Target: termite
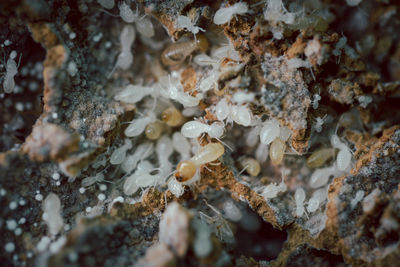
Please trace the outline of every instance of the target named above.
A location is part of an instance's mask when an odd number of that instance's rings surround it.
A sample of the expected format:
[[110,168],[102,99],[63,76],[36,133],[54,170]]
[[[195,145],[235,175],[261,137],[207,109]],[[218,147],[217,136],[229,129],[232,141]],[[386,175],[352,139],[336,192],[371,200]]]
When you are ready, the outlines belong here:
[[209,44],[207,38],[203,35],[199,34],[195,40],[179,43],[172,44],[163,51],[161,55],[161,60],[163,64],[167,66],[171,66],[179,64],[183,62],[186,58],[188,56],[196,50],[200,50],[204,53],[208,48]]
[[342,171],[346,170],[350,165],[352,158],[351,150],[348,148],[346,144],[340,141],[339,137],[335,134],[331,136],[331,142],[332,146],[339,149],[339,152],[337,156],[337,161],[336,163],[339,170]]
[[152,175],[150,174],[153,168],[154,168],[152,164],[147,161],[143,161],[139,163],[137,168],[135,172],[131,175],[127,177],[124,183],[123,188],[124,194],[129,195],[131,195],[135,193],[139,188],[143,187],[147,187],[155,184],[160,181],[160,175],[156,174],[157,175]]
[[173,106],[171,106],[163,111],[162,114],[162,119],[167,125],[172,127],[179,126],[183,121],[183,117],[181,112]]
[[305,197],[306,197],[305,192],[303,188],[300,187],[296,189],[294,198],[295,198],[296,205],[296,209],[295,214],[296,212],[296,217],[302,217],[305,211],[304,207],[304,203]]
[[182,126],[181,131],[182,135],[188,138],[195,138],[199,137],[202,133],[206,133],[212,138],[219,138],[223,135],[224,131],[224,127],[222,123],[220,122],[215,122],[210,125],[197,121],[191,121],[187,122]]
[[243,2],[239,2],[229,7],[225,7],[221,8],[215,13],[213,21],[215,25],[221,25],[227,23],[231,20],[233,16],[240,15],[242,15],[248,12],[248,7],[247,3]]
[[190,180],[195,175],[198,168],[202,165],[213,161],[217,159],[224,154],[224,146],[219,143],[209,143],[200,150],[198,154],[194,156],[189,160],[181,161],[178,165],[176,169],[175,176],[178,182],[184,182]]
[[125,159],[127,150],[131,149],[132,147],[132,142],[128,139],[126,139],[124,145],[115,150],[112,154],[110,158],[110,163],[114,165],[117,165],[122,163]]
[[327,161],[333,157],[335,156],[335,152],[336,152],[335,148],[322,148],[312,153],[310,157],[308,157],[307,162],[307,166],[310,168],[317,168],[321,166]]
[[126,158],[122,164],[121,166],[123,170],[127,173],[129,173],[134,170],[139,162],[152,155],[154,151],[154,145],[149,142],[145,142],[147,143],[143,143],[138,146],[133,154],[126,156]]
[[279,138],[275,138],[270,147],[269,153],[271,161],[274,165],[280,164],[282,162],[284,155],[284,154],[286,147],[285,142],[283,141],[278,137]]
[[98,173],[94,176],[84,178],[81,183],[82,187],[88,187],[96,183],[102,182],[106,182],[105,178],[104,180],[104,176],[101,172],[99,173]]
[[240,159],[240,164],[245,168],[247,173],[254,177],[258,176],[261,170],[261,168],[260,164],[256,159],[252,158],[245,158],[241,160]]
[[10,93],[14,91],[15,85],[14,77],[18,72],[18,68],[19,64],[18,62],[18,66],[13,58],[16,57],[16,53],[12,56],[13,53],[11,53],[10,57],[7,61],[6,66],[6,72],[5,77],[3,82],[3,86],[4,90],[6,93]]

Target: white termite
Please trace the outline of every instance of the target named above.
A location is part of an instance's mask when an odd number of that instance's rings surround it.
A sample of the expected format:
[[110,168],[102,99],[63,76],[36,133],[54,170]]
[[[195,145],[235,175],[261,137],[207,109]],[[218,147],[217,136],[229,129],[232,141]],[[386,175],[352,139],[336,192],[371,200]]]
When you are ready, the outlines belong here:
[[143,132],[148,124],[153,122],[156,121],[156,117],[154,113],[155,112],[149,111],[147,116],[135,119],[131,121],[129,126],[126,128],[124,132],[127,137],[133,137],[138,136],[143,133]]
[[278,121],[273,119],[274,120],[269,120],[263,123],[263,125],[260,132],[260,142],[264,144],[269,144],[277,138],[280,134],[280,126]]
[[254,147],[258,142],[258,137],[260,133],[261,127],[259,126],[255,126],[250,129],[251,130],[247,133],[246,140],[246,145],[250,147]]
[[145,96],[149,96],[150,95],[154,97],[157,97],[159,92],[156,87],[135,85],[129,84],[120,92],[114,97],[114,99],[125,103],[133,104],[137,103],[142,100]]
[[280,132],[279,137],[282,141],[286,142],[290,137],[292,134],[292,132],[288,127],[284,126],[282,127],[280,127]]
[[169,160],[169,157],[172,155],[173,151],[173,145],[171,140],[167,135],[163,135],[158,141],[156,147],[156,151],[158,159],[160,174],[163,177],[165,177],[172,172],[172,165]]
[[305,211],[304,206],[305,197],[306,197],[304,189],[300,187],[298,187],[295,192],[295,197],[294,195],[296,205],[296,209],[295,211],[296,217],[302,217]]
[[230,106],[225,98],[222,98],[217,104],[215,107],[215,112],[218,119],[218,120],[223,121],[228,118],[229,114],[230,116],[231,109],[230,111]]
[[263,188],[263,190],[261,194],[266,200],[270,198],[274,198],[281,192],[285,192],[287,189],[287,187],[284,181],[284,176],[282,171],[282,182],[277,185],[276,183],[272,183]]
[[322,131],[322,127],[325,121],[325,119],[327,115],[325,115],[325,116],[321,118],[322,117],[316,117],[315,120],[314,128],[318,133]]
[[198,106],[199,103],[202,98],[202,94],[197,94],[196,96],[192,96],[183,91],[183,87],[178,77],[165,76],[160,78],[160,83],[159,81],[160,92],[163,97],[168,98],[172,100],[174,100],[180,103],[185,107],[193,107]]
[[135,39],[136,34],[135,33],[135,29],[130,25],[125,25],[120,35],[121,52],[118,56],[117,61],[113,69],[109,75],[108,77],[112,77],[111,76],[117,68],[120,68],[124,70],[128,69],[131,65],[133,61],[133,55],[131,51],[131,47]]
[[231,108],[231,119],[238,124],[246,127],[251,125],[252,116],[251,112],[247,106],[243,105],[232,105]]
[[240,210],[233,202],[234,201],[225,201],[223,205],[223,209],[226,217],[230,220],[235,222],[239,222],[242,217],[242,214]]
[[128,4],[125,3],[125,1],[122,1],[119,6],[120,13],[120,17],[127,23],[131,23],[138,19],[139,15],[138,16],[138,12],[134,13]]
[[145,159],[151,155],[152,155],[154,151],[154,147],[153,143],[147,142],[143,143],[138,146],[133,154],[127,156],[125,160],[122,164],[121,166],[123,170],[127,173],[129,173],[135,169],[137,165],[140,161]]
[[194,34],[195,35],[199,33],[200,31],[205,32],[205,30],[199,27],[194,25],[194,24],[188,17],[180,15],[176,20],[175,24],[177,28],[184,29]]
[[14,77],[18,72],[17,65],[14,59],[10,57],[7,61],[6,66],[6,72],[3,83],[4,92],[7,93],[12,93],[15,87],[15,82]]
[[42,206],[43,212],[44,210],[43,219],[47,224],[49,231],[49,232],[52,236],[56,235],[60,232],[63,227],[63,219],[61,215],[61,203],[59,198],[56,194],[52,193],[50,193],[44,200]]
[[154,170],[153,166],[150,162],[146,161],[141,161],[138,165],[136,171],[131,175],[127,177],[123,186],[123,190],[126,195],[131,195],[135,193],[138,189],[155,185],[159,182],[160,182],[160,175],[157,174],[153,175],[150,174],[152,170]]
[[337,166],[340,171],[345,171],[350,166],[352,158],[352,154],[350,150],[345,143],[342,142],[336,134],[332,135],[330,140],[333,147],[339,149],[339,153],[338,153],[336,162]]
[[315,191],[312,196],[307,203],[307,211],[311,213],[315,212],[325,200],[327,197],[327,190],[326,188],[322,188]]
[[243,2],[239,2],[229,7],[225,7],[221,8],[215,13],[213,21],[215,25],[221,25],[227,23],[231,20],[233,16],[238,15],[243,15],[248,12],[248,7],[247,3]]
[[295,21],[295,13],[292,13],[288,12],[283,3],[282,0],[267,0],[267,7],[264,12],[264,18],[268,21],[277,22],[281,21],[287,24],[293,24]]
[[212,70],[211,71],[209,75],[208,75],[199,82],[197,87],[199,91],[204,92],[206,92],[212,89],[218,88],[218,82],[219,76],[220,74],[218,70],[214,69]]
[[312,103],[313,109],[317,109],[319,105],[319,101],[321,100],[321,96],[320,95],[316,93],[316,94],[313,95],[313,98]]
[[84,178],[81,183],[82,187],[88,187],[96,183],[102,182],[106,181],[104,180],[104,176],[101,172],[99,173],[98,173],[94,176]]
[[261,163],[263,163],[267,161],[269,153],[269,146],[265,144],[261,143],[257,146],[257,148],[255,154],[256,159]]
[[143,17],[141,18],[136,20],[135,23],[136,28],[139,33],[143,36],[147,38],[149,38],[153,37],[155,33],[153,24],[152,24],[151,20],[147,17]]
[[117,165],[122,163],[125,159],[127,150],[131,149],[132,148],[132,144],[131,140],[127,139],[126,138],[124,145],[123,145],[115,150],[112,154],[110,158],[110,163],[113,165]]
[[225,58],[229,58],[235,61],[241,61],[240,55],[239,54],[235,49],[232,43],[229,41],[227,44],[212,50],[211,53],[211,57],[215,60],[221,61]]
[[340,149],[338,153],[336,162],[337,166],[340,171],[344,171],[350,167],[352,156],[350,149],[345,146],[341,149]]
[[133,12],[129,5],[124,2],[122,2],[119,7],[120,11],[120,16],[124,21],[128,23],[132,23],[135,22],[135,24],[136,28],[141,35],[147,38],[154,36],[154,27],[150,19],[145,16],[144,16],[140,18],[138,9],[137,8],[135,13]]
[[323,186],[326,185],[330,177],[331,176],[336,174],[337,172],[336,166],[331,166],[329,167],[317,169],[314,171],[310,179],[309,183],[310,187],[314,188],[318,188]]
[[340,149],[346,145],[339,139],[339,137],[335,134],[333,134],[330,139],[331,145],[335,148]]
[[174,149],[180,154],[180,159],[182,160],[186,160],[190,158],[191,152],[191,146],[189,142],[186,137],[185,137],[179,132],[175,132],[172,137],[172,141]]
[[220,122],[215,122],[210,125],[197,121],[191,121],[187,122],[182,126],[181,131],[182,135],[188,138],[195,138],[199,137],[202,133],[206,133],[212,138],[219,138],[223,135],[224,131],[224,127],[222,123]]

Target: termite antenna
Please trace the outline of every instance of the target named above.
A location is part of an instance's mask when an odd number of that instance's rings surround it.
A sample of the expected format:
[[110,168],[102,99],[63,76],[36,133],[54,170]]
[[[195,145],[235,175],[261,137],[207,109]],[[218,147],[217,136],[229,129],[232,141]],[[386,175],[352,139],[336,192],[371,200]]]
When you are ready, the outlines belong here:
[[239,172],[237,176],[240,176],[249,166],[249,164],[245,165],[247,166],[243,166],[245,167]]
[[176,170],[166,175],[162,180],[165,180],[167,184],[171,178],[170,177],[176,173]]
[[21,61],[22,53],[21,53],[18,61],[17,68],[19,68]]
[[233,152],[233,149],[220,139],[218,138],[216,138],[216,139],[230,150]]
[[316,81],[316,78],[313,72],[313,71],[312,67],[313,69],[312,65],[309,69],[310,69],[310,72],[314,81]]
[[119,15],[116,15],[110,12],[105,10],[106,9],[98,9],[101,11],[107,14],[108,15],[112,16],[113,17],[119,17]]
[[203,200],[210,209],[214,211],[217,215],[221,215],[221,214],[215,207],[210,204],[204,199]]
[[214,173],[216,173],[210,169],[205,165],[203,167],[209,171],[209,172]]
[[113,74],[115,71],[117,67],[117,66],[116,62],[113,68],[107,77],[107,79],[110,79]]

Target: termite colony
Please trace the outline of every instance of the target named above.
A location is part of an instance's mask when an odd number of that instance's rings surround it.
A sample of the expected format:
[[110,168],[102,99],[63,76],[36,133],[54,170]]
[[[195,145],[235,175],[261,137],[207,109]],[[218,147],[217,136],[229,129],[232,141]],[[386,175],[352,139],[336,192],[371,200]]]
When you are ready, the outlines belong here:
[[[245,2],[240,2],[230,5],[224,2],[220,9],[215,11],[207,23],[197,16],[182,14],[176,17],[174,28],[179,29],[182,37],[171,43],[157,40],[157,33],[163,29],[150,14],[144,14],[142,7],[129,1],[97,0],[98,4],[108,13],[117,13],[120,29],[114,65],[109,68],[107,82],[116,84],[112,98],[128,111],[135,111],[133,119],[122,123],[122,138],[116,139],[110,148],[90,164],[90,169],[95,171],[96,175],[82,175],[77,179],[81,184],[79,191],[82,195],[88,190],[95,191],[97,185],[100,191],[97,195],[98,205],[85,209],[85,215],[92,216],[102,213],[106,205],[110,209],[115,202],[135,203],[140,201],[145,192],[152,187],[156,187],[166,194],[170,192],[176,198],[182,197],[186,191],[193,189],[197,183],[201,183],[202,173],[217,170],[216,165],[228,165],[228,157],[235,163],[228,166],[237,180],[248,185],[272,205],[283,195],[290,200],[291,215],[301,222],[306,220],[313,214],[323,215],[329,184],[334,178],[349,172],[353,166],[352,151],[344,137],[344,131],[352,122],[350,117],[352,111],[335,121],[329,114],[319,114],[310,123],[288,121],[280,115],[266,110],[273,110],[263,98],[264,86],[259,91],[252,87],[245,63],[231,41],[225,38],[220,27],[252,15],[252,7]],[[294,76],[298,74],[300,68],[308,70],[313,78],[311,59],[316,57],[314,40],[310,40],[305,48],[304,57],[289,58],[284,55],[275,58],[267,52],[261,67],[266,80],[277,88],[286,87],[274,75],[271,69],[277,65],[284,66],[279,70]],[[281,0],[269,0],[264,2],[263,19],[269,22],[272,35],[275,40],[284,39],[283,24],[294,25],[301,17],[300,12],[288,12]],[[52,236],[59,232],[63,221],[59,217],[60,201],[56,195],[49,195],[42,204]],[[293,146],[293,131],[308,127],[312,134],[309,151],[300,155]],[[14,77],[19,72],[14,53],[7,60],[3,82],[4,91],[9,94],[15,86]],[[288,159],[301,158],[306,178],[296,183],[286,181],[293,171],[284,161]],[[132,78],[129,74],[140,62],[135,59],[142,56],[152,64],[144,78]],[[305,87],[304,97],[308,98],[310,108],[319,112],[321,97],[319,92],[311,95]],[[349,54],[353,53],[342,36],[331,53],[338,58],[342,52]],[[215,209],[215,217],[200,216],[206,221],[221,220],[222,215]],[[136,49],[140,44],[146,48],[144,55],[138,55]],[[317,139],[318,135],[325,135],[326,139]],[[321,59],[317,57],[316,62],[320,64]],[[71,67],[71,74],[77,70]],[[219,29],[214,32],[208,29]],[[298,83],[293,79],[290,83]]]
[[[153,56],[152,60],[151,78],[135,82],[125,81],[115,91],[114,99],[123,105],[135,108],[135,117],[125,125],[123,142],[115,143],[113,150],[100,156],[91,166],[99,169],[98,175],[82,179],[82,188],[88,189],[98,183],[106,188],[106,182],[119,190],[119,196],[106,196],[102,191],[99,201],[103,203],[114,203],[113,198],[129,203],[139,202],[144,191],[154,186],[179,198],[197,183],[201,183],[202,170],[213,171],[215,165],[222,164],[224,157],[234,156],[236,179],[249,184],[272,205],[273,199],[284,194],[291,200],[292,215],[303,220],[318,211],[322,211],[327,198],[327,187],[332,178],[343,174],[351,169],[352,159],[351,151],[337,133],[343,130],[342,121],[335,122],[327,114],[316,117],[312,127],[315,134],[329,134],[330,144],[313,144],[304,164],[309,170],[308,180],[290,186],[285,179],[291,172],[285,164],[285,157],[300,157],[292,146],[292,126],[283,118],[266,113],[254,113],[252,108],[263,103],[260,99],[261,92],[250,88],[243,61],[230,40],[219,37],[222,41],[214,40],[209,36],[216,34],[209,31],[206,23],[201,23],[199,16],[186,16],[182,14],[176,18],[174,27],[180,30],[184,37],[170,44],[153,42],[149,47]],[[149,15],[141,15],[140,6],[121,1],[116,7],[123,22],[119,39],[120,51],[107,78],[111,81],[121,76],[135,65],[135,50],[138,36],[141,41],[156,39],[155,33],[157,26]],[[274,38],[283,39],[280,24],[294,24],[299,14],[289,12],[280,1],[268,1],[263,17],[271,23]],[[216,26],[227,24],[251,14],[251,6],[244,2],[239,2],[233,5],[222,5],[211,18]],[[287,59],[283,56],[277,59],[293,74],[300,68],[312,70],[310,61],[297,58]],[[259,182],[264,177],[270,175],[273,168],[278,168],[280,175],[270,183],[264,184]],[[319,110],[320,94],[315,92],[310,106],[315,110]],[[114,11],[113,1],[99,1],[103,8]],[[335,56],[340,54],[345,45],[345,40],[341,40],[334,51]],[[311,57],[315,44],[311,42],[305,53]],[[107,161],[117,168],[110,177]],[[332,132],[326,125],[331,126],[337,122],[336,131]],[[243,139],[243,145],[233,140],[237,138]],[[186,83],[187,79],[193,79],[192,83]],[[246,151],[239,155],[237,151]]]

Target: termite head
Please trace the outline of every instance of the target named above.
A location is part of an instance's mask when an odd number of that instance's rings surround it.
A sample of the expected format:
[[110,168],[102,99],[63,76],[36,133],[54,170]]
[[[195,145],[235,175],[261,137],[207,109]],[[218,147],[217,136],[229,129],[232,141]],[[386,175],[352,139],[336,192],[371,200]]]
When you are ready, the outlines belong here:
[[177,166],[175,174],[176,180],[179,182],[184,182],[190,180],[195,174],[197,169],[195,164],[190,160],[183,160],[185,161],[181,161]]
[[209,43],[208,40],[204,34],[199,34],[197,35],[196,36],[196,44],[198,48],[201,52],[205,52],[207,51],[209,47]]

